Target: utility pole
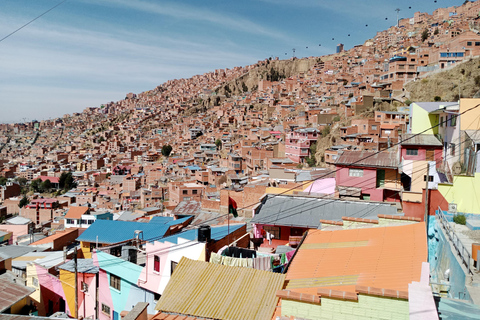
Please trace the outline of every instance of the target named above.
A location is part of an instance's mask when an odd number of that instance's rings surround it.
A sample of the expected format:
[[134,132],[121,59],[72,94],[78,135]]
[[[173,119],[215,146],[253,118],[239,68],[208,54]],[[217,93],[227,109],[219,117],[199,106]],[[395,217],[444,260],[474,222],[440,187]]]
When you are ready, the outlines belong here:
[[400,8],[396,8],[395,10],[397,13],[397,27],[399,27],[399,11],[401,11],[401,9]]
[[77,257],[77,247],[75,247],[74,252],[74,264],[75,282],[75,318],[79,319],[78,318],[78,276]]
[[295,53],[296,49],[294,48],[292,49],[293,53],[293,58],[295,58]]
[[427,160],[426,184],[425,189],[425,215],[424,219],[426,227],[427,235],[428,237],[428,224],[429,206],[429,163]]

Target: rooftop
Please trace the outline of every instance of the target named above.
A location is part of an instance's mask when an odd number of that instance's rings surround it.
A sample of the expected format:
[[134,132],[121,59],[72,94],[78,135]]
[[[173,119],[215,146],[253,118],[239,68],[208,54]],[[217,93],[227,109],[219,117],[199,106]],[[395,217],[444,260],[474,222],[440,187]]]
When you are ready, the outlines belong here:
[[356,293],[356,286],[370,287],[400,291],[408,291],[408,284],[414,281],[420,281],[422,262],[427,262],[427,249],[425,224],[421,222],[403,226],[327,231],[310,230],[303,243],[297,252],[288,270],[286,279],[288,283],[285,289],[303,293],[317,295],[318,288]]
[[402,135],[402,140],[401,145],[404,146],[415,146],[413,145],[422,146],[432,146],[443,147],[442,142],[437,139],[435,135],[425,134],[406,134]]
[[314,228],[316,229],[321,227],[321,220],[342,221],[343,216],[378,220],[378,214],[397,215],[397,210],[396,206],[386,203],[380,203],[356,201],[349,201],[334,199],[325,199],[314,197],[306,197],[286,195],[274,195],[268,194],[262,201],[260,205],[256,210],[256,215],[252,218],[251,223],[271,225],[290,226],[295,227]]
[[370,151],[344,151],[338,158],[335,163],[336,165],[355,166],[365,167],[386,168],[390,168],[395,169],[398,167],[398,163],[397,154],[394,152],[390,152],[384,151],[380,152]]
[[275,295],[276,291],[282,288],[286,275],[248,268],[224,266],[201,261],[192,260],[182,257],[155,308],[160,311],[205,318],[239,320],[271,319],[279,299]]

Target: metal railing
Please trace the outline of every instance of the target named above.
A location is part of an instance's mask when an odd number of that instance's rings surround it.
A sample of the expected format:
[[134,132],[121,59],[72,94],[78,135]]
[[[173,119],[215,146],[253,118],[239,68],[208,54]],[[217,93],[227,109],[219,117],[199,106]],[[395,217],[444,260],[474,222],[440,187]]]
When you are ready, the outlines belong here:
[[438,207],[437,215],[438,219],[450,241],[451,241],[458,255],[470,274],[473,274],[470,267],[471,255],[468,250],[463,244],[455,232],[446,218],[441,208]]

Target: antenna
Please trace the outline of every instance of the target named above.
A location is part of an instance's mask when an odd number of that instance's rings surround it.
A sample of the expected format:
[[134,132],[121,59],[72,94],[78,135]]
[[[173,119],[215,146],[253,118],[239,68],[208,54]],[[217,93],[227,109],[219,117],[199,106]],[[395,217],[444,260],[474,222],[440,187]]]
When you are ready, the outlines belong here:
[[297,49],[294,48],[292,49],[293,53],[293,58],[295,58],[295,50]]
[[397,27],[399,27],[399,12],[402,10],[400,8],[396,8],[395,10],[397,13]]

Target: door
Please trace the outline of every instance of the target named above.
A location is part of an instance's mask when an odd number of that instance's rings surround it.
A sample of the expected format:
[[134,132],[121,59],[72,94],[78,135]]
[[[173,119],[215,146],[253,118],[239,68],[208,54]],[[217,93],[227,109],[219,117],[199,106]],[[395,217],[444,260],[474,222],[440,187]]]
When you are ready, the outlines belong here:
[[59,303],[59,311],[64,312],[65,312],[65,310],[66,304],[64,299],[62,298],[60,298]]
[[435,151],[433,150],[426,150],[426,161],[435,161]]
[[385,171],[386,170],[381,169],[377,170],[377,178],[376,187],[383,187],[385,183]]

